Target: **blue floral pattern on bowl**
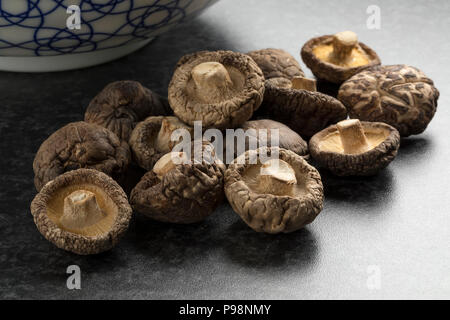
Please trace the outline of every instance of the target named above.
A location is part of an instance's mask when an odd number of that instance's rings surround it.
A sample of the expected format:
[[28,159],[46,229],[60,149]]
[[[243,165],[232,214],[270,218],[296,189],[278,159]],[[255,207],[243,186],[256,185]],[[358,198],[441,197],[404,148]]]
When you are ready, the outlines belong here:
[[[186,19],[186,17],[199,12],[217,0],[0,0],[0,56],[50,56],[67,54],[91,52],[97,50],[115,48],[153,37],[167,30],[172,26]],[[71,5],[78,5],[80,9],[81,25],[80,29],[71,30],[66,26],[66,22],[70,15],[66,9]]]

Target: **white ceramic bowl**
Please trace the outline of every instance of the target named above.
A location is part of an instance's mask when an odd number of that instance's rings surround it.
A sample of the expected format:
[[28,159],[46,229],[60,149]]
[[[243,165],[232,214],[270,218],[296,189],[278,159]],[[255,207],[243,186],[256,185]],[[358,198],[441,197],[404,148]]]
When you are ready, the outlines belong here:
[[[128,54],[146,45],[154,37],[168,30],[175,25],[206,8],[218,0],[0,0],[0,70],[30,72],[58,71],[90,66],[110,61]],[[76,17],[80,17],[80,29],[72,29],[77,22]],[[68,10],[70,5],[76,5]]]

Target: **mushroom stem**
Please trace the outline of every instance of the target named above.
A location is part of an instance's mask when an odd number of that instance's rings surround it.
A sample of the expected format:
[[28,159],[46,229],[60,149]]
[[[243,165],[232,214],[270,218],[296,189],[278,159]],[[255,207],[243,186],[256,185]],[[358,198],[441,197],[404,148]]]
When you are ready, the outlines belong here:
[[167,153],[171,151],[181,138],[177,141],[172,140],[172,133],[176,130],[182,128],[186,128],[186,126],[180,121],[173,117],[165,118],[162,121],[161,127],[159,131],[157,136],[155,145],[156,149],[163,153]]
[[160,179],[179,164],[183,164],[187,163],[189,159],[188,158],[186,153],[184,152],[169,152],[160,158],[155,164],[152,170],[157,176]]
[[167,119],[163,119],[162,122],[156,141],[156,149],[162,152],[169,152],[171,151],[171,147],[173,143],[171,140],[171,135],[172,133],[175,129],[172,123]]
[[342,64],[351,59],[352,55],[352,50],[356,47],[358,43],[358,39],[356,33],[349,31],[345,31],[337,33],[333,36],[333,52],[331,53],[330,60],[336,62],[336,64]]
[[94,193],[86,190],[77,190],[64,198],[63,214],[60,220],[61,225],[68,229],[75,230],[79,230],[95,224],[104,217],[104,213],[101,210],[98,204]]
[[272,159],[262,164],[258,178],[258,183],[260,190],[264,193],[269,193],[277,195],[290,194],[297,183],[295,172],[291,166],[285,161],[280,159]]
[[360,120],[356,119],[349,119],[338,122],[336,125],[339,132],[344,151],[344,153],[349,154],[357,154],[365,152],[371,149],[366,137]]
[[294,77],[291,81],[292,89],[301,89],[309,91],[313,91],[313,92],[317,91],[316,84],[316,80],[303,77]]
[[229,87],[231,87],[233,83],[227,70],[221,63],[215,62],[204,62],[196,66],[192,69],[191,74],[195,84],[198,94],[206,100],[222,97],[225,95]]

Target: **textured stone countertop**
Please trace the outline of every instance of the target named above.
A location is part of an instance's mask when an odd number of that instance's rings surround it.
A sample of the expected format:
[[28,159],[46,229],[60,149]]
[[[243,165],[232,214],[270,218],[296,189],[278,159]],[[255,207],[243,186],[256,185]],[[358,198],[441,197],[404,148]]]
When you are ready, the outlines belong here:
[[[219,2],[199,17],[159,37],[143,49],[117,61],[96,67],[75,71],[47,74],[28,74],[0,73],[0,155],[0,298],[218,298],[273,298],[277,299],[344,298],[450,298],[450,144],[449,140],[450,98],[450,58],[449,53],[450,2],[446,1],[244,1],[228,0]],[[45,240],[36,229],[29,210],[30,203],[34,196],[32,162],[39,145],[53,132],[68,122],[81,120],[89,100],[108,83],[115,80],[135,79],[161,94],[166,94],[174,64],[183,54],[200,50],[230,49],[244,52],[258,48],[275,47],[284,48],[299,59],[300,47],[311,37],[349,29],[357,32],[361,40],[376,50],[384,64],[404,63],[418,67],[434,80],[441,93],[437,114],[424,134],[403,140],[397,159],[384,171],[372,178],[339,179],[328,175],[323,176],[326,198],[323,211],[314,222],[303,230],[291,234],[274,236],[255,233],[245,225],[226,203],[203,223],[189,226],[168,225],[136,217],[122,242],[112,251],[95,256],[83,257],[60,250]],[[73,264],[79,265],[82,273],[81,290],[68,290],[66,268]],[[381,30],[368,30],[366,9],[372,3],[381,7]],[[370,284],[375,274],[380,276],[380,286],[374,289]]]

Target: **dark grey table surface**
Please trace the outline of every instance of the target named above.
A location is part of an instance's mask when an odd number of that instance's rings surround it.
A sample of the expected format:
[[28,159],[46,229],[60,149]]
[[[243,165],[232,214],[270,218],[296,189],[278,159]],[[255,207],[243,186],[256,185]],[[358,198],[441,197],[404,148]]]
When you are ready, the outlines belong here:
[[[450,298],[450,187],[449,150],[450,38],[450,1],[440,1],[241,1],[223,0],[195,19],[159,37],[144,49],[114,62],[84,70],[47,74],[26,74],[0,73],[1,138],[0,151],[0,298],[243,298],[306,299],[313,298]],[[165,95],[174,64],[183,54],[199,50],[229,49],[245,52],[249,50],[268,47],[284,48],[298,58],[301,45],[311,37],[349,29],[356,31],[360,39],[376,50],[385,64],[405,63],[418,67],[434,80],[441,93],[437,114],[424,134],[403,140],[398,157],[390,166],[375,177],[362,179],[341,179],[323,175],[326,198],[323,211],[311,225],[296,233],[274,236],[255,233],[245,225],[226,203],[202,224],[187,226],[163,224],[136,217],[123,241],[112,251],[95,256],[82,257],[58,249],[44,239],[35,227],[28,207],[34,195],[32,162],[39,145],[53,132],[68,122],[80,120],[90,99],[109,82],[122,79],[134,79]],[[66,268],[71,264],[79,265],[82,273],[81,290],[68,290]],[[381,29],[369,30],[366,26],[367,6],[377,4],[381,10]]]

